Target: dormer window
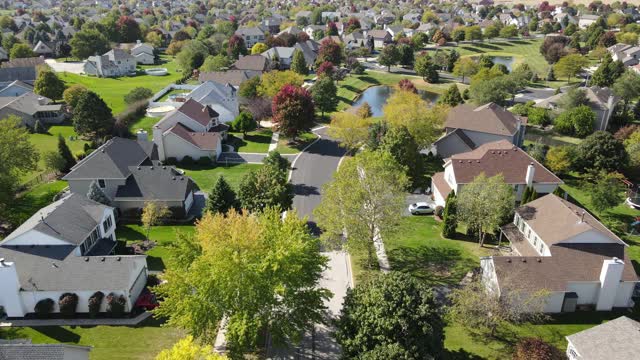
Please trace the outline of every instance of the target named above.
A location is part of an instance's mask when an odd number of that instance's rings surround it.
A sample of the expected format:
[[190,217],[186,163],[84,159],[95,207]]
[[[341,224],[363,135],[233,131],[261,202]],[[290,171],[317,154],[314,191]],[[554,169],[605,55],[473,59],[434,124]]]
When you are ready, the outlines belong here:
[[103,223],[103,229],[104,233],[107,233],[111,228],[113,224],[112,216],[110,215],[109,214]]
[[103,179],[98,179],[98,185],[100,188],[104,188],[106,187],[105,180]]

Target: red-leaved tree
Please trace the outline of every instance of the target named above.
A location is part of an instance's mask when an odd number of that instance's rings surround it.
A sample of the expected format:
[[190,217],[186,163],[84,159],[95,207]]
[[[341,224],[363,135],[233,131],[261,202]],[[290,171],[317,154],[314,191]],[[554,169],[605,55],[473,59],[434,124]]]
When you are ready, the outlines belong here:
[[243,38],[235,34],[229,38],[227,52],[230,57],[234,59],[238,59],[240,55],[247,55],[247,50]]
[[121,42],[129,43],[141,39],[141,32],[140,28],[138,24],[133,17],[125,16],[120,16],[116,24],[116,28]]
[[316,71],[317,76],[320,77],[327,76],[332,78],[335,73],[335,67],[332,62],[327,61],[325,61],[319,65]]
[[400,90],[407,91],[411,92],[416,93],[418,92],[414,84],[408,79],[403,79],[398,82],[398,86]]
[[273,122],[275,123],[277,130],[281,132],[284,136],[295,138],[299,133],[310,129],[314,120],[315,109],[311,94],[305,89],[298,86],[287,84],[275,95],[272,102]]
[[304,32],[301,32],[297,34],[297,42],[299,43],[303,43],[309,40],[310,40],[310,38],[308,34]]
[[342,61],[343,53],[342,48],[339,44],[334,41],[330,39],[326,39],[321,42],[318,54],[317,62],[320,63],[328,61],[338,66]]

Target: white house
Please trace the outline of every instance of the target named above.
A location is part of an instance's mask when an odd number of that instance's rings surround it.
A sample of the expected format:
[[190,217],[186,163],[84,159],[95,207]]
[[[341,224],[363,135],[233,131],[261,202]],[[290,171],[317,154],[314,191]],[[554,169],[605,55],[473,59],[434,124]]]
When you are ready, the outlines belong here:
[[457,195],[464,185],[470,183],[481,174],[491,177],[497,175],[503,175],[505,183],[514,187],[516,201],[520,200],[526,186],[532,187],[539,194],[546,194],[551,193],[563,182],[549,170],[539,163],[524,151],[506,140],[501,140],[482,145],[474,150],[454,155],[445,160],[443,172],[435,173],[432,177],[432,187],[435,203],[444,206],[446,198],[452,189]]
[[219,114],[209,106],[201,104],[193,99],[189,99],[177,109],[164,116],[153,128],[153,142],[157,145],[159,160],[164,161],[169,158],[173,158],[179,161],[189,155],[194,161],[206,156],[216,161],[222,152],[222,142],[226,137],[229,126],[218,121]]
[[[114,208],[94,202],[81,195],[72,194],[41,209],[2,241],[0,247],[0,303],[8,317],[22,317],[33,312],[38,301],[49,298],[54,301],[54,312],[59,312],[58,301],[63,293],[71,292],[78,295],[77,313],[88,313],[88,300],[95,292],[100,291],[106,296],[111,293],[124,296],[126,300],[126,311],[130,311],[146,283],[147,273],[146,255],[129,256],[111,255],[116,245]],[[101,305],[102,312],[106,310],[106,302]]]
[[235,31],[235,35],[237,35],[243,38],[245,45],[247,49],[251,49],[256,43],[265,43],[265,32],[258,27],[252,27],[250,28],[241,28]]
[[137,63],[135,58],[124,50],[115,48],[100,56],[92,56],[88,58],[84,65],[83,69],[86,74],[101,77],[111,77],[126,76],[135,73]]
[[544,311],[548,313],[572,312],[579,306],[591,308],[597,311],[610,311],[614,308],[629,308],[634,306],[632,295],[638,279],[626,251],[628,245],[585,210],[553,194],[549,194],[516,208],[513,222],[501,228],[501,241],[508,241],[512,250],[512,255],[481,258],[482,278],[489,291],[496,292],[498,296],[518,286],[520,291],[547,291],[548,295],[544,298]]
[[218,122],[225,123],[233,121],[239,114],[239,105],[238,101],[237,90],[233,85],[228,83],[224,84],[212,81],[205,81],[190,92],[187,98],[196,100],[198,102],[203,105],[207,105],[219,114]]
[[599,15],[584,14],[579,16],[578,25],[580,29],[585,29],[589,27],[589,26],[597,21],[599,17]]
[[589,360],[593,359],[622,360],[637,358],[640,353],[640,323],[625,316],[622,316],[616,319],[608,321],[602,324],[579,332],[566,337],[568,345],[566,353],[568,360]]
[[151,65],[155,63],[154,48],[153,46],[147,43],[142,43],[139,39],[135,46],[131,48],[130,54],[134,57],[137,64]]

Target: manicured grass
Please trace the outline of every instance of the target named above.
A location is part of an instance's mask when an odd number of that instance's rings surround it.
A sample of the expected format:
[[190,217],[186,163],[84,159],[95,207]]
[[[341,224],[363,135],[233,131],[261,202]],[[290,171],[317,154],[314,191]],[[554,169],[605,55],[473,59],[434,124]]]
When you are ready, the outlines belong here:
[[34,187],[30,190],[17,197],[12,204],[10,213],[11,223],[17,226],[22,223],[34,214],[41,208],[51,203],[55,195],[67,187],[67,183],[64,181],[58,180],[52,182],[41,184]]
[[456,285],[470,271],[479,266],[479,257],[491,255],[492,251],[486,248],[480,248],[476,240],[460,236],[460,240],[445,239],[441,235],[441,223],[437,222],[433,216],[407,216],[402,218],[398,232],[392,235],[382,235],[392,269],[410,273],[432,286],[441,285]]
[[[188,235],[192,235],[196,228],[190,224],[185,225],[165,225],[152,227],[149,233],[149,239],[157,243],[157,245],[146,253],[147,257],[147,263],[150,270],[155,271],[161,271],[165,269],[171,255],[170,244],[174,242],[179,234]],[[117,239],[126,241],[129,244],[146,240],[146,230],[140,225],[121,225],[117,227],[116,235]]]
[[136,132],[140,129],[146,130],[148,135],[148,139],[151,140],[152,138],[152,127],[161,119],[157,117],[151,117],[145,116],[133,123],[129,127],[131,134],[135,135]]
[[59,77],[65,82],[67,86],[74,84],[82,84],[99,95],[107,104],[111,109],[114,115],[118,114],[126,108],[124,100],[124,96],[136,87],[144,87],[156,92],[179,79],[183,74],[177,71],[177,63],[170,57],[163,56],[162,59],[168,62],[158,65],[153,65],[141,66],[142,69],[156,67],[163,67],[168,69],[168,75],[164,76],[152,76],[144,74],[131,77],[109,78],[100,78],[83,75],[67,73],[58,73]]
[[294,154],[298,153],[304,149],[308,145],[317,139],[317,135],[311,132],[307,132],[299,135],[297,139],[294,142],[293,140],[281,137],[278,145],[276,150],[282,154]]
[[245,135],[239,132],[231,132],[227,140],[227,144],[234,146],[237,152],[263,153],[267,153],[272,137],[272,131],[269,129],[262,129],[250,132]]
[[162,350],[170,347],[187,334],[183,331],[172,327],[161,327],[159,321],[152,319],[144,322],[140,325],[135,327],[118,326],[70,327],[61,327],[57,326],[29,328],[13,328],[7,332],[9,338],[29,338],[34,343],[65,343],[75,345],[91,346],[90,360],[151,360]]
[[559,134],[552,130],[547,132],[531,127],[527,127],[525,135],[525,144],[537,142],[551,146],[578,145],[583,139],[563,135]]
[[184,168],[185,174],[193,179],[202,191],[209,192],[220,175],[224,176],[226,181],[233,187],[237,189],[241,179],[245,174],[262,166],[258,164],[229,164],[228,166],[224,164],[220,164],[215,167],[205,167],[195,166]]
[[[28,181],[40,174],[46,171],[44,160],[44,154],[48,152],[58,151],[58,135],[62,135],[65,139],[67,144],[74,155],[84,152],[84,145],[86,142],[78,138],[72,126],[70,125],[54,125],[56,126],[51,126],[46,134],[30,134],[30,140],[40,153],[40,160],[38,164],[38,169],[24,174],[22,178],[24,182]],[[71,136],[75,138],[75,140],[70,140]]]

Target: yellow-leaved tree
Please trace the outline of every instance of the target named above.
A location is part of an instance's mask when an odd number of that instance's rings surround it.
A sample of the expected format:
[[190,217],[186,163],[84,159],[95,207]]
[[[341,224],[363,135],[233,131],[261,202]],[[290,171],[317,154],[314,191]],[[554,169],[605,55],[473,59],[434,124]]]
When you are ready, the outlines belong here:
[[339,113],[335,113],[331,118],[331,123],[328,131],[329,135],[339,140],[340,140],[340,145],[350,150],[358,149],[367,139],[368,135],[368,128],[371,122],[371,118],[363,118],[353,113],[347,112],[341,112]]
[[156,356],[156,360],[222,360],[229,359],[225,356],[215,354],[212,347],[208,345],[202,346],[194,342],[193,336],[188,336],[178,341],[171,349],[166,349],[162,351]]

